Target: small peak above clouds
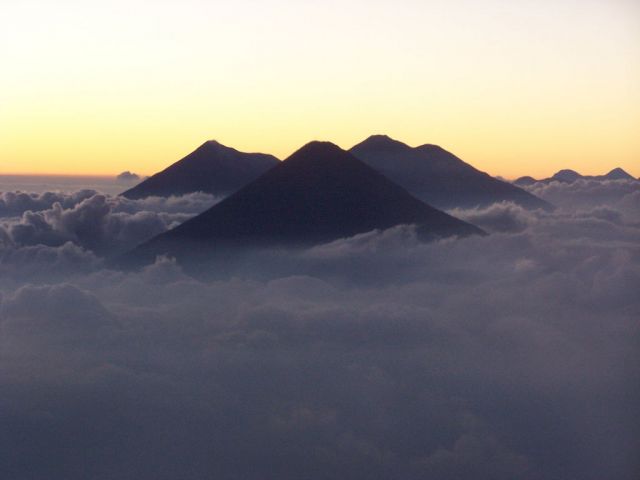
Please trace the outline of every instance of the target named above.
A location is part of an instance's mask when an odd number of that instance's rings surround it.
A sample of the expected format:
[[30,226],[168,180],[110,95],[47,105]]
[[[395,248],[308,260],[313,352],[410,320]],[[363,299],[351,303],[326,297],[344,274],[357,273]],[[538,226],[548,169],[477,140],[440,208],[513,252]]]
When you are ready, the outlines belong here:
[[533,184],[537,182],[538,181],[534,178],[530,176],[522,176],[515,180],[513,183],[518,186],[528,186]]
[[579,180],[594,180],[598,181],[615,180],[637,180],[623,169],[619,167],[617,167],[603,175],[583,175],[571,169],[563,169],[557,172],[551,177],[538,180],[530,176],[524,176],[513,181],[513,184],[520,186],[530,186],[536,183],[549,183],[553,182],[572,183]]
[[613,169],[605,175],[603,176],[605,179],[618,180],[633,180],[635,179],[631,175],[621,168],[619,167],[618,167]]
[[116,176],[116,180],[122,182],[128,182],[139,181],[141,177],[137,174],[129,171],[124,171]]
[[570,169],[562,169],[554,174],[551,178],[559,181],[563,181],[572,182],[582,177],[582,175],[575,171]]

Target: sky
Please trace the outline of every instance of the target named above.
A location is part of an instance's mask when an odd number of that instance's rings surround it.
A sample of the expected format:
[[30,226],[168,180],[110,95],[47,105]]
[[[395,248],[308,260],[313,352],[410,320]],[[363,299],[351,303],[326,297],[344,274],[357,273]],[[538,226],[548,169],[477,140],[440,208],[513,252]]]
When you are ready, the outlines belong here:
[[284,158],[312,139],[330,140],[347,149],[373,133],[384,133],[412,145],[435,142],[482,170],[509,178],[527,174],[545,178],[561,168],[573,168],[585,174],[604,173],[618,165],[638,177],[640,171],[640,3],[632,0],[443,1],[409,0],[294,1],[114,0],[107,2],[88,0],[4,0],[0,6],[0,173],[113,175],[125,170],[150,175],[189,153],[208,138],[245,151],[262,151]]

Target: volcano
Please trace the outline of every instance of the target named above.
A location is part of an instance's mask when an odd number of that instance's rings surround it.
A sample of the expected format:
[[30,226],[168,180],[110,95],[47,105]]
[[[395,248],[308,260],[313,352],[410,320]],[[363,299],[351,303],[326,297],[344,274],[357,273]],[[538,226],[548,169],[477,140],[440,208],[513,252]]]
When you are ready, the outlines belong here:
[[206,142],[187,156],[160,172],[148,178],[134,187],[120,194],[128,199],[137,199],[153,196],[167,197],[173,195],[182,195],[198,191],[208,193],[217,196],[227,196],[254,180],[266,171],[280,163],[278,159],[271,155],[259,153],[245,153],[223,145],[213,140]]
[[237,249],[280,246],[289,247],[301,247],[314,245],[374,230],[381,230],[403,224],[415,224],[419,236],[426,239],[456,235],[461,236],[484,233],[481,229],[451,216],[424,203],[349,153],[330,143],[313,141],[296,152],[283,162],[240,190],[201,214],[140,246],[125,257],[139,264],[152,262],[157,255],[166,254],[180,259]]
[[371,167],[377,170],[421,200],[435,207],[445,209],[485,206],[498,202],[509,201],[529,209],[541,208],[550,210],[552,205],[514,185],[497,179],[473,167],[439,146],[428,144],[413,148],[403,143],[383,135],[374,135],[352,148],[350,152]]

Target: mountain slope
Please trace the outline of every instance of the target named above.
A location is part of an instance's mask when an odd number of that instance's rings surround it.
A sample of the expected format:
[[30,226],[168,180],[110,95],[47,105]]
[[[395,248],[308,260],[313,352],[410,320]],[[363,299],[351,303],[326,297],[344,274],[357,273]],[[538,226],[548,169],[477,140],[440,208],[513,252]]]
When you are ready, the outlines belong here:
[[385,229],[402,224],[416,224],[420,235],[427,238],[458,235],[483,234],[482,230],[425,204],[347,152],[332,144],[323,142],[312,142],[299,150],[286,160],[234,194],[196,217],[140,246],[127,256],[136,263],[146,263],[154,260],[157,254],[165,254],[185,258],[244,247],[287,246],[301,246],[317,244],[378,229]]
[[593,178],[605,180],[634,180],[636,179],[621,168],[618,167],[613,169],[609,172],[607,174],[594,177]]
[[270,155],[257,153],[244,153],[225,146],[215,141],[207,141],[193,152],[164,170],[148,178],[139,184],[121,194],[125,198],[136,199],[152,196],[163,196],[180,195],[200,191],[218,196],[226,196],[236,191],[279,163],[278,159]]
[[438,208],[464,208],[483,206],[502,201],[511,201],[524,207],[549,209],[552,205],[509,183],[504,182],[476,169],[449,152],[436,145],[424,145],[414,148],[383,135],[375,135],[350,149],[355,156],[403,187],[420,199]]

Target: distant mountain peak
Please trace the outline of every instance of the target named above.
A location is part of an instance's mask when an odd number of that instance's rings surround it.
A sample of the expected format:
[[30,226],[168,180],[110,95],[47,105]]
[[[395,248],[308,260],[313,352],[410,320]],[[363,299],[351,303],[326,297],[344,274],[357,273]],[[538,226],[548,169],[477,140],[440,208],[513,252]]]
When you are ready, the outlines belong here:
[[116,180],[119,181],[123,181],[127,182],[132,181],[136,181],[140,179],[140,176],[137,174],[129,171],[125,171],[117,175]]
[[121,194],[128,198],[144,198],[150,196],[159,196],[182,195],[194,192],[200,191],[218,196],[227,196],[256,178],[269,169],[279,164],[278,160],[270,155],[255,153],[245,153],[224,145],[215,140],[208,140],[203,143],[195,150],[186,156],[132,188]]
[[551,178],[562,181],[567,181],[572,182],[582,177],[582,175],[575,171],[570,169],[562,169],[554,174]]
[[410,147],[404,143],[383,134],[375,134],[353,147],[352,150],[362,149],[393,150],[399,150],[410,149]]
[[634,177],[633,177],[620,167],[618,167],[613,169],[605,175],[604,174],[604,178],[609,179],[615,180],[626,179],[634,179]]
[[534,184],[538,181],[537,180],[531,176],[523,176],[513,181],[514,184],[520,186],[529,186]]
[[570,169],[564,169],[557,172],[551,177],[539,180],[536,180],[528,176],[519,178],[512,183],[522,186],[527,186],[537,182],[548,183],[555,181],[567,183],[572,183],[578,180],[602,181],[609,180],[637,180],[622,168],[618,167],[613,169],[604,175],[582,175],[575,171]]

